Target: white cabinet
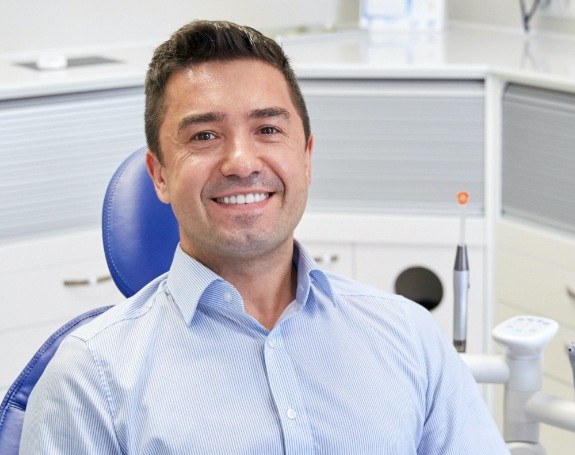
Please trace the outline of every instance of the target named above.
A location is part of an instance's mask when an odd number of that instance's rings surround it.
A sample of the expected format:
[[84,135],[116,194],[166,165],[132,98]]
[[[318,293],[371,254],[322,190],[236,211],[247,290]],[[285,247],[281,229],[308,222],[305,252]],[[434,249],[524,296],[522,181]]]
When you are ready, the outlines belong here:
[[[494,235],[494,280],[495,324],[516,315],[531,314],[552,318],[559,323],[561,329],[544,352],[544,391],[569,400],[573,399],[575,387],[566,348],[568,342],[575,340],[575,207],[572,195],[574,187],[572,175],[575,168],[573,151],[575,111],[575,94],[509,83],[504,92],[502,102],[501,201],[501,212],[495,222]],[[541,441],[549,454],[565,453],[566,447],[575,447],[575,434],[542,424]]]
[[119,303],[124,299],[111,280],[106,280],[108,273],[103,251],[100,230],[95,229],[66,234],[55,235],[0,245],[0,286],[2,293],[0,304],[0,362],[0,395],[5,391],[44,341],[59,327],[74,317],[92,308]]
[[495,230],[495,289],[499,315],[506,314],[531,313],[552,318],[560,323],[559,334],[546,351],[545,372],[547,380],[570,386],[570,399],[573,394],[573,379],[565,350],[566,343],[575,339],[575,207],[572,195],[575,164],[573,153],[575,110],[575,94],[511,84],[504,91],[502,115],[502,213]]

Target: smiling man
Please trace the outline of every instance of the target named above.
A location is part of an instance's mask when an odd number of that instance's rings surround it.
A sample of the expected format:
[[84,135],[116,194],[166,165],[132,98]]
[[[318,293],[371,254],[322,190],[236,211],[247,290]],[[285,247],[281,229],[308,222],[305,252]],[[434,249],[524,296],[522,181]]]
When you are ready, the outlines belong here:
[[180,241],[169,272],[148,284],[141,292],[72,333],[63,343],[29,399],[20,452],[26,454],[430,454],[502,454],[508,452],[484,404],[471,375],[424,308],[404,299],[320,270],[305,249],[294,240],[294,230],[304,212],[311,175],[313,141],[306,107],[295,76],[280,46],[254,30],[226,22],[195,21],[183,27],[155,51],[146,79],[147,166],[160,200],[171,205],[179,223]]
[[171,204],[179,223],[182,250],[235,286],[242,297],[246,311],[270,330],[280,315],[295,296],[295,270],[292,266],[293,232],[304,211],[311,174],[312,136],[304,133],[302,120],[291,100],[288,85],[281,71],[267,63],[251,59],[208,61],[172,73],[164,97],[165,115],[159,131],[160,153],[148,154],[148,166],[161,200]]

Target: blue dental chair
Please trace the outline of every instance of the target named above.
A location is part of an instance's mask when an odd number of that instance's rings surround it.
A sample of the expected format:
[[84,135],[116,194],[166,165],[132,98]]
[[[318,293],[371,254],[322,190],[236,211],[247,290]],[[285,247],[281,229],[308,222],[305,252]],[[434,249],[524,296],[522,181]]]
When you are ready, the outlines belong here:
[[[174,251],[179,240],[177,223],[170,206],[162,203],[157,197],[152,183],[147,173],[145,162],[146,147],[131,154],[121,165],[112,177],[105,195],[102,217],[102,231],[105,256],[112,277],[117,287],[126,297],[130,297],[150,281],[169,269]],[[40,348],[11,386],[0,405],[0,455],[18,455],[21,432],[29,395],[64,337],[76,328],[89,321],[111,307],[105,306],[79,315],[56,331]]]

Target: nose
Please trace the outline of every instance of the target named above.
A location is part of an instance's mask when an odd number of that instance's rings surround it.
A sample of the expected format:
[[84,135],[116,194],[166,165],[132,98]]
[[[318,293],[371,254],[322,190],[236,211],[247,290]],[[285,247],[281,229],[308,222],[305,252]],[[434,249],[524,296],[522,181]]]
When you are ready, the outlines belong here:
[[242,178],[250,177],[249,176],[254,173],[262,172],[263,165],[255,145],[246,140],[237,139],[232,143],[223,160],[221,166],[221,174],[227,177],[233,175]]

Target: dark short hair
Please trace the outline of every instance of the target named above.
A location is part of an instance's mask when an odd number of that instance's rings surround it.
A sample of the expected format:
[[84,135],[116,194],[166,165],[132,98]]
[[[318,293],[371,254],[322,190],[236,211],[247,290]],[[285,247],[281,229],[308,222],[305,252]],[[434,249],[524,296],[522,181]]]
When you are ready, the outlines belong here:
[[145,131],[148,148],[162,161],[162,157],[159,136],[159,132],[165,113],[165,89],[171,74],[176,71],[197,64],[212,61],[229,61],[239,59],[254,59],[270,64],[281,71],[289,87],[291,99],[302,120],[306,142],[310,134],[310,123],[306,105],[295,75],[283,50],[277,42],[252,28],[225,21],[214,21],[198,20],[185,25],[178,30],[165,42],[156,48],[148,69],[145,84]]

